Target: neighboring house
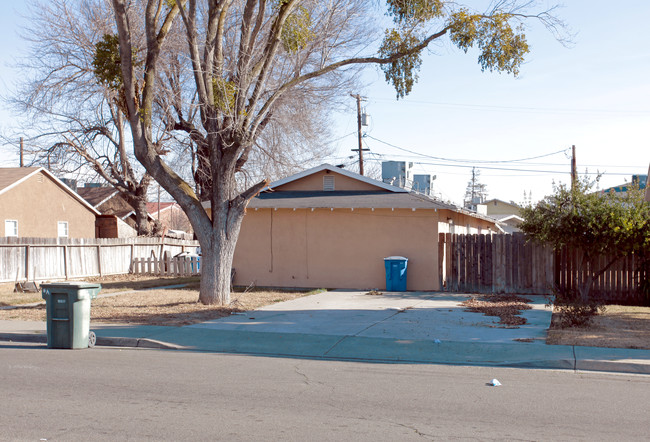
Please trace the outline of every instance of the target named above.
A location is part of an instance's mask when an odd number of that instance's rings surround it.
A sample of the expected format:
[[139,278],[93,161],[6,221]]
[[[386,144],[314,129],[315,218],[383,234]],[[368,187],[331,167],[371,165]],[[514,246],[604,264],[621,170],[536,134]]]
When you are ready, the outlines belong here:
[[35,167],[22,168],[0,168],[0,219],[2,223],[2,236],[9,237],[84,238],[94,238],[96,216],[100,215],[97,210],[46,169]]
[[618,194],[625,195],[628,189],[634,186],[638,186],[639,190],[646,190],[645,194],[648,195],[647,187],[648,175],[632,175],[632,181],[627,183],[601,190],[601,193],[607,193],[614,192]]
[[137,236],[135,209],[119,194],[119,191],[112,187],[79,187],[76,192],[81,196],[96,209],[102,214],[97,220],[97,238],[118,238],[133,237]]
[[510,234],[522,231],[518,228],[524,220],[521,216],[521,207],[515,203],[507,202],[497,199],[491,199],[478,206],[476,210],[480,213],[495,219],[499,222],[497,226],[500,232]]
[[174,202],[147,202],[147,210],[150,216],[160,222],[163,228],[167,228],[170,231],[181,231],[190,234],[194,233],[188,218],[178,203]]
[[329,165],[325,164],[273,183],[250,201],[244,218],[234,256],[235,284],[283,287],[329,287],[358,289],[385,288],[384,257],[403,256],[409,259],[407,290],[439,290],[438,239],[439,227],[449,230],[449,224],[471,231],[487,233],[497,231],[494,221],[420,194],[412,192]]

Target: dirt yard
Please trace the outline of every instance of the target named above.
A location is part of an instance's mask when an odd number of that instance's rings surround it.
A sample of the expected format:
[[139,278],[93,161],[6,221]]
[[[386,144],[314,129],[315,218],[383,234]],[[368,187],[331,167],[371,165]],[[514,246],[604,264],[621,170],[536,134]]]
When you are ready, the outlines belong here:
[[604,312],[595,317],[591,325],[584,327],[578,327],[558,328],[559,322],[558,313],[554,311],[554,317],[548,333],[547,344],[556,345],[568,345],[623,348],[650,349],[650,307],[637,307],[629,306],[607,305]]
[[[99,282],[102,286],[101,294],[110,294],[114,296],[100,297],[91,302],[91,322],[176,326],[182,326],[230,315],[230,313],[255,309],[267,305],[315,293],[315,291],[272,291],[256,289],[244,293],[237,290],[231,294],[231,303],[227,306],[206,306],[198,302],[198,278],[131,278],[125,277],[113,277],[86,281]],[[45,304],[32,307],[23,307],[7,310],[0,310],[0,320],[24,320],[45,321],[46,317]],[[42,300],[40,293],[30,293],[18,294],[12,293],[13,285],[9,288],[4,285],[0,287],[0,305],[14,305]],[[187,287],[172,289],[155,289],[155,287],[187,283]],[[135,292],[131,290],[144,290]]]

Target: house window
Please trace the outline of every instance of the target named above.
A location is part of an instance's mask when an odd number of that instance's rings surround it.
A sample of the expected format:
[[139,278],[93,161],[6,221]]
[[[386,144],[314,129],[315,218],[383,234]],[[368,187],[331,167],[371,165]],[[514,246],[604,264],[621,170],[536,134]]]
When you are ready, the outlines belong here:
[[14,220],[5,220],[5,236],[8,237],[18,237],[18,221]]
[[68,222],[63,221],[59,221],[58,224],[58,237],[61,238],[67,238],[68,236]]
[[335,189],[335,177],[332,175],[325,175],[323,178],[323,190],[326,191],[334,191]]

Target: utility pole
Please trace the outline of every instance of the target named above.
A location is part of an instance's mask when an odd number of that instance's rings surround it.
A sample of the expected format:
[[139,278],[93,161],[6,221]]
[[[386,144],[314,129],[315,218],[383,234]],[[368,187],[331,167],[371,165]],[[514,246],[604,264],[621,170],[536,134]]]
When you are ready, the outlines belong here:
[[352,151],[358,151],[359,155],[359,165],[360,175],[364,175],[363,156],[363,151],[369,151],[369,149],[363,149],[362,142],[362,129],[361,106],[361,102],[363,98],[358,94],[349,94],[356,99],[357,103],[357,115],[358,137],[358,149],[352,149]]
[[648,173],[648,179],[646,182],[645,200],[650,203],[650,166],[649,164]]
[[575,186],[577,179],[576,156],[576,152],[575,145],[572,145],[572,150],[571,171],[571,186],[572,192],[575,188]]
[[24,146],[23,137],[20,137],[20,166],[21,168],[24,167],[24,163],[23,156]]

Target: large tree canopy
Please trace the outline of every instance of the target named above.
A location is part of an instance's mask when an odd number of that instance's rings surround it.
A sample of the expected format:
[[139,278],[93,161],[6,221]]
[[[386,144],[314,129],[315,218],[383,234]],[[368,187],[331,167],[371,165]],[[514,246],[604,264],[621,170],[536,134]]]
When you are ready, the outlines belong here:
[[[409,93],[416,81],[423,51],[433,42],[444,38],[464,51],[477,50],[481,68],[516,74],[528,50],[523,25],[529,19],[540,21],[554,32],[562,25],[549,11],[530,11],[534,3],[508,0],[494,2],[488,11],[474,11],[455,2],[438,0],[387,0],[383,10],[374,2],[359,0],[322,1],[318,0],[112,0],[120,51],[120,61],[127,110],[136,156],[150,174],[171,194],[187,213],[202,247],[203,255],[200,300],[205,303],[227,303],[229,299],[230,273],[236,241],[247,204],[268,183],[264,179],[243,188],[237,186],[237,177],[255,152],[257,143],[283,107],[296,110],[332,98],[336,92],[347,94],[346,86],[362,65],[379,64],[400,98]],[[199,148],[211,210],[206,214],[199,197],[159,154],[154,135],[155,101],[162,87],[158,74],[168,63],[170,53],[191,63],[194,120],[176,106],[174,129],[190,138]],[[377,54],[370,49],[378,41],[371,38],[385,11],[392,23],[385,31]],[[168,48],[168,41],[179,26],[185,37],[185,48],[180,52]],[[134,64],[134,53],[141,55],[142,65]]]

